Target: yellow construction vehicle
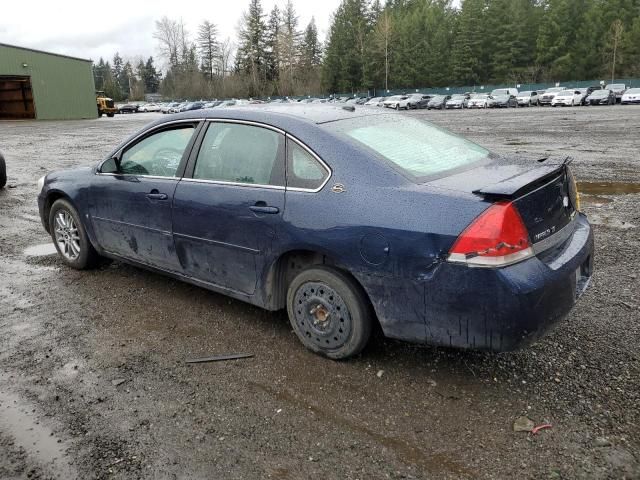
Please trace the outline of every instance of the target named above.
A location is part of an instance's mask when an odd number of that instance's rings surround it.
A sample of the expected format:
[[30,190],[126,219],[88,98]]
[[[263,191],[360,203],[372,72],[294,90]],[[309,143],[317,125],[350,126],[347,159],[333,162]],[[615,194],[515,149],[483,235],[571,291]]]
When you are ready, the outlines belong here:
[[98,113],[98,117],[102,117],[103,114],[105,114],[109,117],[113,117],[117,111],[117,109],[114,105],[114,100],[106,96],[104,91],[97,91],[96,94],[97,107]]

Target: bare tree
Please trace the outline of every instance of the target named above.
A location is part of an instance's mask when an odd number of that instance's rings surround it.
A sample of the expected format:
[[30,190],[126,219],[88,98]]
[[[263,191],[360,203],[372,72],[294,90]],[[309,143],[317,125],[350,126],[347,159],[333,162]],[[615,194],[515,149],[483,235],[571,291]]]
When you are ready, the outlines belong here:
[[184,44],[184,28],[182,23],[164,16],[161,20],[156,21],[156,29],[153,34],[153,38],[159,42],[159,50],[160,54],[168,63],[170,67],[176,67],[179,63],[179,53]]
[[611,60],[611,83],[614,83],[615,79],[615,71],[617,58],[617,53],[618,47],[622,39],[624,32],[624,25],[620,19],[617,19],[612,22],[609,33],[609,39],[612,59]]
[[375,27],[374,35],[378,48],[384,51],[385,86],[385,91],[388,90],[389,68],[389,58],[391,38],[393,33],[393,21],[387,9],[385,9]]

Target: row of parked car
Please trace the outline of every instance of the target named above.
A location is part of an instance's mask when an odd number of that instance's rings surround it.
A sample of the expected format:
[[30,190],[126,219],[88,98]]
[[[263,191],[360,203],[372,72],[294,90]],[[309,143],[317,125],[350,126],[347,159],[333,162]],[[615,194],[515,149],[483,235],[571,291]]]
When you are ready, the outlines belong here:
[[640,104],[640,88],[630,88],[623,84],[610,84],[603,87],[572,88],[568,87],[554,87],[544,90],[519,91],[514,88],[495,89],[491,93],[433,94],[415,93],[382,97],[340,97],[320,98],[310,97],[301,99],[283,98],[267,100],[251,99],[244,99],[151,103],[142,104],[128,103],[118,107],[119,113],[156,112],[169,114],[201,109],[220,108],[253,104],[274,103],[339,103],[347,105],[363,105],[390,108],[398,110],[425,109],[505,108],[541,106],[613,105],[617,103],[626,104]]
[[573,88],[569,87],[554,87],[541,91],[524,91],[520,92],[514,88],[495,89],[490,93],[477,93],[426,95],[417,93],[413,94],[374,98],[369,100],[365,104],[397,109],[411,109],[415,108],[438,109],[493,108],[544,106],[613,105],[617,103],[626,104],[640,104],[640,88],[629,88],[623,84],[611,84],[604,87]]

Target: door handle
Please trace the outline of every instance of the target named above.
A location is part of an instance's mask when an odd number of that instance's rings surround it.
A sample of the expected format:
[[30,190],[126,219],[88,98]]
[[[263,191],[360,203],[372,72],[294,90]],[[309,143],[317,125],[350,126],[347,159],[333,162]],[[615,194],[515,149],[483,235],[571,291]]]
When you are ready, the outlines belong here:
[[271,214],[278,214],[279,212],[279,208],[273,206],[269,206],[263,201],[259,201],[254,205],[249,207],[249,209],[256,213]]
[[166,200],[168,199],[168,195],[163,193],[158,193],[157,190],[152,192],[147,194],[146,193],[146,197],[151,200]]

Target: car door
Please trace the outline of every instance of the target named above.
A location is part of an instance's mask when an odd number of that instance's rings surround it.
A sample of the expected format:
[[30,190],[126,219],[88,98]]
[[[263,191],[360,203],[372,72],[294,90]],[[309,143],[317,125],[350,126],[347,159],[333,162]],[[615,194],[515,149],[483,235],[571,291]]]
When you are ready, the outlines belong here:
[[249,295],[254,293],[259,272],[272,258],[274,245],[281,227],[285,196],[284,178],[285,162],[285,141],[283,132],[267,126],[235,121],[217,121],[209,123],[202,137],[199,150],[193,153],[184,178],[176,188],[173,209],[173,233],[178,258],[186,275],[222,288]]
[[197,126],[197,122],[179,122],[163,126],[144,134],[124,147],[115,158],[108,160],[101,165],[89,189],[89,204],[92,225],[99,245],[107,252],[165,270],[180,271],[180,266],[175,251],[172,234],[172,202],[175,189],[187,159]]

